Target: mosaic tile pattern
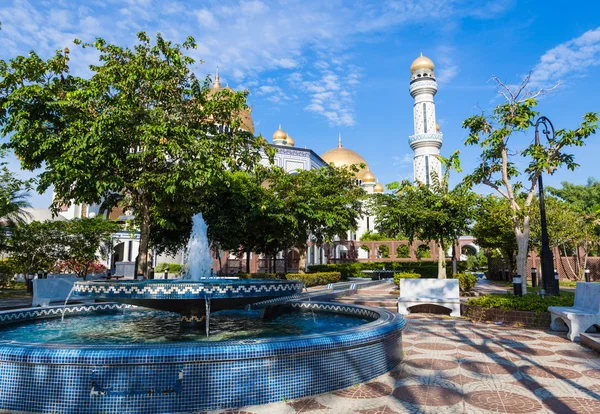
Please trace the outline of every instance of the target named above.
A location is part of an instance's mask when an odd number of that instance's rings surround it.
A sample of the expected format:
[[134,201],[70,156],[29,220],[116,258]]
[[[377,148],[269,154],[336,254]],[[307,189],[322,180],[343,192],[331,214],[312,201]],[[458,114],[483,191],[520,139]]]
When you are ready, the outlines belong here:
[[384,414],[419,413],[430,414],[467,413],[488,414],[495,413],[568,414],[573,413],[600,414],[600,354],[593,352],[578,344],[565,340],[566,336],[549,331],[501,327],[432,315],[413,314],[408,316],[407,327],[403,333],[404,358],[399,367],[366,383],[334,392],[293,401],[243,408],[258,414],[276,413],[291,414],[308,412],[313,413]]
[[[306,335],[295,337],[221,342],[165,345],[115,346],[85,346],[63,345],[31,346],[0,341],[0,410],[52,413],[189,413],[212,409],[222,412],[227,409],[279,401],[288,401],[366,382],[398,366],[402,357],[402,331],[406,321],[399,315],[388,311],[328,303],[313,303],[293,302],[296,311],[337,312],[365,317],[374,321],[339,333]],[[47,317],[54,312],[60,317],[59,307],[20,311],[29,318]],[[112,304],[79,307],[79,312],[94,311],[94,306],[121,306]],[[298,404],[305,411],[318,405]],[[240,408],[240,412],[255,412]],[[0,317],[8,318],[4,312]]]
[[75,282],[72,294],[82,297],[104,298],[157,299],[184,299],[201,297],[216,298],[228,298],[242,296],[273,296],[288,295],[301,292],[304,287],[302,283],[297,281],[238,280],[219,280],[195,282],[178,282],[159,280],[135,282],[124,281]]

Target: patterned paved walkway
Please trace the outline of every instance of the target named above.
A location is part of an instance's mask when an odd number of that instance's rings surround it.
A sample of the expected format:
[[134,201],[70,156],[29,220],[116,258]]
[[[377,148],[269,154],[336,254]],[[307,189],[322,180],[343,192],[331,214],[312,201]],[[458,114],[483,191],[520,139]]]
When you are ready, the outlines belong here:
[[500,327],[493,325],[472,323],[466,320],[445,318],[434,315],[415,315],[409,317],[409,326],[404,335],[405,359],[398,368],[367,383],[335,392],[297,400],[216,413],[239,414],[353,413],[362,414],[429,413],[577,413],[600,414],[600,355],[566,339],[564,335],[536,330]]

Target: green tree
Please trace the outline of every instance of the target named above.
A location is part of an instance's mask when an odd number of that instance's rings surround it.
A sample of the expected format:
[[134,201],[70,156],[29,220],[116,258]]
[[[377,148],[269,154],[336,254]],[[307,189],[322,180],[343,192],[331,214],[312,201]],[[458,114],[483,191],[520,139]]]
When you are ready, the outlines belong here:
[[476,220],[472,228],[471,233],[475,238],[477,243],[481,248],[498,252],[507,260],[510,265],[511,271],[515,271],[516,260],[515,256],[518,248],[512,221],[512,212],[508,200],[493,195],[489,195],[484,197],[479,197],[475,211]]
[[9,241],[12,259],[19,272],[30,274],[36,273],[39,270],[50,270],[56,265],[58,261],[67,258],[67,230],[68,222],[64,221],[46,221],[44,222],[34,221],[30,223],[17,226],[12,229]]
[[374,215],[378,218],[376,226],[378,231],[392,235],[406,235],[411,242],[416,239],[427,241],[435,241],[438,246],[438,278],[446,278],[445,257],[446,246],[456,240],[462,233],[466,232],[472,219],[475,196],[465,186],[459,185],[450,191],[448,183],[451,170],[461,171],[458,150],[449,158],[439,157],[444,169],[442,177],[432,176],[432,183],[429,187],[417,182],[413,185],[407,182],[393,183],[387,186],[394,192],[379,195],[374,198],[370,206]]
[[86,276],[91,265],[99,261],[102,257],[106,257],[111,247],[111,235],[119,230],[120,226],[116,223],[105,219],[102,217],[75,219],[67,222],[64,230],[66,234],[63,238],[66,247],[62,259],[67,270],[76,274],[85,280]]
[[269,229],[274,231],[265,239],[275,251],[296,247],[300,253],[299,271],[305,269],[307,240],[319,244],[331,241],[337,236],[345,235],[348,231],[357,229],[357,219],[363,215],[363,200],[365,196],[364,190],[355,184],[354,170],[328,166],[310,170],[299,170],[291,175],[280,169],[275,168],[268,179],[268,202],[264,207],[268,217]]
[[[484,184],[494,189],[509,202],[512,213],[511,218],[518,247],[516,265],[518,274],[526,275],[527,258],[529,248],[531,209],[537,186],[539,175],[544,171],[552,173],[557,169],[564,166],[571,170],[577,167],[573,155],[567,152],[569,148],[584,145],[586,138],[595,133],[598,117],[596,113],[588,113],[584,115],[582,124],[575,130],[560,129],[547,141],[543,141],[538,145],[532,142],[525,146],[525,150],[516,150],[515,135],[529,129],[533,124],[535,118],[538,114],[534,109],[537,104],[535,97],[540,93],[525,93],[528,81],[528,76],[521,85],[514,90],[504,85],[496,78],[501,92],[506,99],[505,103],[499,105],[488,115],[484,113],[470,117],[463,122],[463,127],[470,132],[465,145],[479,145],[481,149],[480,164],[465,180],[468,184]],[[528,164],[521,175],[516,163],[522,159],[527,160]],[[526,294],[526,283],[522,286]]]
[[[18,225],[26,223],[28,215],[24,209],[30,207],[27,191],[30,185],[29,181],[18,179],[14,173],[8,169],[6,162],[2,161],[0,164],[0,252],[6,251],[7,247],[7,236],[11,228]],[[0,161],[5,155],[5,151],[0,148]]]
[[247,110],[245,92],[233,92],[226,89],[215,94],[210,93],[209,80],[199,81],[190,69],[196,62],[185,53],[197,46],[191,36],[182,44],[171,43],[158,34],[154,43],[142,32],[133,48],[121,47],[99,38],[93,43],[74,42],[81,47],[94,49],[99,55],[99,64],[90,66],[91,78],[74,77],[69,70],[69,49],[60,50],[50,59],[42,60],[35,52],[6,61],[0,61],[0,130],[2,135],[10,137],[9,145],[20,159],[24,169],[37,170],[45,166],[39,177],[37,189],[42,192],[53,186],[56,196],[53,209],[64,203],[102,203],[108,209],[117,203],[133,213],[140,232],[140,249],[137,272],[146,274],[150,229],[154,226],[176,234],[181,224],[177,217],[192,217],[196,204],[184,201],[215,181],[226,171],[251,169],[260,159],[260,150],[269,151],[265,141],[241,129],[240,111]]
[[[576,280],[582,280],[591,249],[595,248],[600,240],[596,220],[591,218],[578,209],[581,205],[571,203],[552,197],[546,197],[546,210],[550,247],[558,247],[563,257],[573,256],[574,264],[567,260],[566,273]],[[531,224],[532,229],[531,242],[536,248],[541,249],[541,225],[539,217],[539,203],[534,203]]]

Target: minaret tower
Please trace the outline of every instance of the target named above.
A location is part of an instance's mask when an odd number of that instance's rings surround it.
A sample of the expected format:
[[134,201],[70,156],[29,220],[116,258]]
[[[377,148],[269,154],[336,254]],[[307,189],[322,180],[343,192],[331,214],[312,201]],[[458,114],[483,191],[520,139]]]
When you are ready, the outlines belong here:
[[409,144],[414,153],[414,180],[429,186],[432,182],[432,171],[436,172],[437,176],[441,178],[441,163],[438,157],[442,144],[442,135],[436,122],[434,96],[437,91],[437,82],[435,77],[433,61],[422,55],[414,60],[410,67],[411,74],[410,81],[410,93],[414,100],[414,135],[409,137]]

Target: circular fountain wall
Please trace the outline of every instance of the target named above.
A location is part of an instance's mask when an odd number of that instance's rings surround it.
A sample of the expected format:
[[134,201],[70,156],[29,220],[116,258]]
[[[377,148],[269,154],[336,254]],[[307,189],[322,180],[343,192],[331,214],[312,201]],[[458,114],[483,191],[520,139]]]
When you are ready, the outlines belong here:
[[[277,337],[234,340],[132,344],[122,345],[51,341],[40,343],[0,339],[0,412],[63,413],[99,412],[108,413],[179,413],[240,407],[296,398],[336,390],[369,380],[391,369],[400,362],[402,355],[401,337],[405,322],[400,315],[385,310],[321,302],[294,301],[276,307],[276,314],[292,315],[298,312],[314,312],[316,321],[322,315],[329,314],[362,319],[364,323],[342,330]],[[14,329],[14,322],[31,324],[30,335],[35,336],[35,324],[46,318],[61,318],[62,307],[0,312],[0,338],[4,338],[1,330]],[[96,315],[106,312],[122,312],[128,305],[112,303],[63,307],[66,315]]]

